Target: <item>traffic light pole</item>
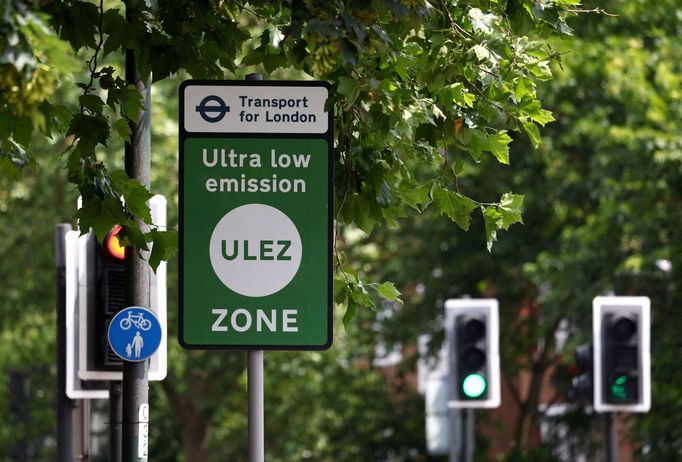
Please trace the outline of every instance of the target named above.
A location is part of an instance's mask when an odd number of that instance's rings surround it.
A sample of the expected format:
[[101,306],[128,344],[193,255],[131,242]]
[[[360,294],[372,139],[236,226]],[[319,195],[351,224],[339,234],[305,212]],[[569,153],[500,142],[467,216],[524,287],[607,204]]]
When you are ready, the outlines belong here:
[[57,401],[57,462],[73,462],[73,418],[74,402],[66,396],[66,274],[65,237],[67,232],[71,231],[71,223],[57,225],[55,235],[55,260],[57,272]]
[[604,419],[604,436],[605,458],[605,462],[616,462],[617,458],[616,438],[615,425],[614,413],[610,412],[603,413]]
[[122,440],[122,384],[118,381],[110,381],[109,386],[109,462],[122,462],[122,450],[121,446]]
[[448,437],[449,443],[449,462],[460,462],[461,442],[461,437],[462,433],[461,428],[461,416],[460,409],[454,408],[449,408],[449,433]]
[[[147,460],[147,447],[146,434],[148,427],[147,419],[140,419],[148,410],[148,381],[147,372],[148,360],[137,362],[124,361],[122,388],[123,399],[122,418],[122,462],[138,462]],[[151,79],[144,83],[140,77],[133,50],[128,49],[125,56],[126,80],[129,84],[133,84],[143,96],[143,110],[139,113],[138,123],[131,123],[131,141],[125,145],[125,171],[131,179],[135,179],[148,188],[150,184],[150,107]],[[139,256],[137,252],[125,252],[125,306],[149,307],[150,302],[149,297],[150,279],[148,262]],[[126,2],[126,17],[130,21],[132,14],[130,2]],[[145,223],[138,223],[143,227]]]
[[475,433],[474,430],[475,423],[474,418],[474,409],[464,408],[460,412],[461,418],[462,440],[461,449],[462,451],[461,462],[474,462]]

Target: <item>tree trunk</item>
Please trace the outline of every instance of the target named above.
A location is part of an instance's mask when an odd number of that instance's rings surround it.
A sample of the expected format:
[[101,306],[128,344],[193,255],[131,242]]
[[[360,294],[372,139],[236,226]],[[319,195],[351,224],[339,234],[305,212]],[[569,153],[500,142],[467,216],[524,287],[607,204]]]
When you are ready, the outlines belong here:
[[180,437],[182,446],[183,458],[184,462],[204,461],[208,460],[209,454],[205,446],[208,433],[209,423],[208,416],[203,415],[194,404],[194,399],[186,393],[179,394],[173,383],[173,379],[168,377],[161,382],[162,388],[167,396],[169,404],[179,421]]

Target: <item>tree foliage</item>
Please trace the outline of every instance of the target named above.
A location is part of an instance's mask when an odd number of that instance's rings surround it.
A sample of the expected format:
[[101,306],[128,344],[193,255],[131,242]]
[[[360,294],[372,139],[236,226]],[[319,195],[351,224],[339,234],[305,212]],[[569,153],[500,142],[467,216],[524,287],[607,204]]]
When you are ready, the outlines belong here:
[[[353,339],[351,352],[329,353],[324,368],[315,369],[319,358],[290,355],[296,369],[274,369],[273,376],[288,384],[303,371],[307,384],[292,397],[272,391],[276,404],[272,425],[279,432],[289,432],[288,419],[304,427],[307,417],[321,426],[302,437],[315,459],[361,460],[409,456],[417,443],[410,437],[422,423],[414,417],[413,395],[396,407],[370,361],[374,354],[370,315],[358,309],[375,306],[377,296],[389,302],[412,301],[413,292],[400,296],[394,284],[367,282],[365,268],[344,253],[352,243],[345,238],[356,228],[370,234],[377,226],[396,225],[403,218],[421,217],[429,210],[462,229],[476,229],[460,242],[481,249],[492,246],[499,232],[520,221],[524,197],[509,190],[523,183],[500,174],[497,165],[524,162],[526,154],[510,152],[511,140],[521,139],[538,146],[539,128],[554,118],[540,103],[538,85],[552,77],[551,65],[561,57],[550,45],[550,37],[571,33],[565,19],[575,14],[575,0],[465,2],[376,0],[371,2],[296,0],[282,2],[162,1],[101,2],[68,0],[30,3],[8,0],[0,6],[0,124],[0,169],[8,206],[51,211],[42,201],[59,200],[60,220],[68,219],[73,190],[65,197],[62,183],[43,184],[48,168],[66,176],[84,200],[78,216],[82,229],[93,228],[101,239],[114,223],[125,223],[127,239],[141,250],[152,242],[156,261],[171,256],[175,238],[153,228],[145,203],[151,193],[122,173],[122,143],[131,137],[130,124],[140,116],[141,95],[123,79],[122,53],[133,49],[143,80],[149,77],[170,107],[174,92],[163,84],[176,85],[177,75],[199,78],[240,78],[253,71],[304,79],[315,78],[333,83],[328,109],[335,111],[335,214],[337,226],[337,301],[347,304],[346,325],[359,312],[361,329]],[[221,451],[217,446],[229,435],[235,440],[244,424],[234,417],[243,374],[243,357],[220,358],[203,352],[184,353],[171,341],[170,377],[164,382],[160,411],[165,413],[174,444],[154,444],[170,460],[177,460],[179,446],[188,454],[238,454],[239,444]],[[49,294],[38,300],[22,287],[7,308],[27,335],[19,338],[11,327],[2,326],[8,344],[47,357],[36,337],[52,337],[43,319]],[[173,157],[159,156],[161,168],[151,173],[173,195]],[[166,115],[152,123],[154,141],[176,136]],[[303,457],[301,445],[280,445],[273,454],[285,461]],[[326,408],[307,406],[310,395],[339,402]],[[15,268],[2,266],[10,281],[20,278]],[[55,169],[54,150],[64,151],[59,159],[65,172]],[[157,152],[173,153],[177,146],[163,143]],[[152,226],[146,235],[137,226],[138,218]],[[28,220],[22,236],[30,236],[36,221]],[[363,392],[373,401],[368,405],[353,394]],[[324,379],[344,381],[324,390]],[[22,278],[23,284],[35,284],[34,278]],[[302,404],[300,409],[290,406],[289,400]],[[375,436],[377,426],[388,433]],[[46,148],[49,136],[58,139]],[[7,426],[1,437],[11,438]]]
[[[551,78],[550,63],[560,58],[549,45],[546,37],[570,33],[566,21],[576,0],[494,2],[396,1],[357,2],[301,0],[278,2],[161,1],[153,5],[137,0],[117,4],[71,0],[53,1],[32,12],[19,0],[8,1],[3,22],[18,39],[4,44],[9,59],[2,72],[21,87],[47,73],[56,85],[55,70],[68,74],[48,52],[50,47],[67,42],[84,62],[88,75],[76,84],[82,89],[77,103],[54,105],[49,86],[30,99],[24,93],[0,100],[3,172],[15,176],[34,160],[29,146],[31,133],[41,128],[46,136],[59,131],[70,139],[65,154],[69,180],[79,189],[84,205],[77,215],[83,229],[93,228],[101,240],[114,223],[124,223],[125,239],[141,250],[153,243],[153,264],[172,255],[176,239],[154,228],[145,203],[150,194],[100,159],[114,137],[129,141],[131,124],[140,116],[141,96],[123,77],[111,57],[133,49],[142,78],[157,82],[183,70],[196,78],[237,78],[253,68],[269,73],[285,67],[304,77],[331,81],[334,90],[327,107],[335,111],[336,205],[338,223],[354,224],[368,233],[379,222],[395,223],[410,207],[422,211],[430,206],[468,230],[473,212],[482,214],[489,249],[500,231],[519,221],[523,197],[508,192],[499,199],[477,200],[459,188],[458,178],[487,155],[507,165],[512,135],[526,133],[536,146],[539,142],[538,127],[554,119],[550,112],[542,108],[536,89],[537,83]],[[337,263],[343,290],[338,300],[345,300],[351,308],[372,306],[365,287],[342,270],[348,264],[339,252]],[[48,24],[61,40],[44,47],[33,35],[50,35]],[[146,222],[153,231],[144,233],[137,221]],[[21,55],[36,65],[22,67]]]
[[[636,430],[631,439],[647,450],[639,455],[646,460],[675,460],[681,456],[675,442],[680,440],[676,410],[681,403],[675,361],[679,351],[679,318],[673,313],[680,300],[680,182],[682,178],[680,147],[680,61],[679,20],[672,14],[673,2],[610,2],[584,7],[592,12],[571,23],[577,35],[569,42],[554,42],[555,49],[571,49],[562,61],[562,68],[553,67],[555,80],[539,88],[541,98],[558,119],[543,131],[543,143],[537,151],[521,140],[509,149],[516,160],[513,170],[500,170],[489,164],[461,182],[463,186],[477,196],[492,194],[509,185],[524,192],[524,227],[511,230],[489,256],[473,250],[481,245],[480,233],[460,234],[449,224],[423,216],[405,222],[398,234],[380,233],[370,245],[380,245],[381,261],[367,264],[402,288],[404,304],[385,324],[381,336],[392,342],[404,342],[424,331],[434,332],[434,343],[438,345],[443,301],[450,296],[495,296],[501,303],[501,343],[504,380],[519,413],[512,435],[516,446],[508,456],[526,459],[533,450],[532,437],[543,414],[538,407],[543,388],[552,382],[552,400],[563,401],[569,379],[564,366],[571,365],[574,346],[591,339],[591,299],[597,295],[648,295],[652,300],[653,407],[650,414],[628,418]],[[565,420],[578,436],[589,419],[584,416]],[[578,439],[588,446],[588,437]],[[560,336],[568,334],[565,345]]]

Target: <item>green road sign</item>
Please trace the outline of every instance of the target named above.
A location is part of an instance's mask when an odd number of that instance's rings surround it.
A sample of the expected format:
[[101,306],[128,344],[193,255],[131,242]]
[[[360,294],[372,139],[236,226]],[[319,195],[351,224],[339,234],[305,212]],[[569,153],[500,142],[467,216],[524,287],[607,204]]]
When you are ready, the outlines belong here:
[[182,347],[197,349],[327,349],[332,343],[332,290],[331,257],[332,235],[332,117],[324,108],[328,94],[328,84],[321,82],[246,81],[189,81],[183,82],[180,89],[180,287],[179,339]]

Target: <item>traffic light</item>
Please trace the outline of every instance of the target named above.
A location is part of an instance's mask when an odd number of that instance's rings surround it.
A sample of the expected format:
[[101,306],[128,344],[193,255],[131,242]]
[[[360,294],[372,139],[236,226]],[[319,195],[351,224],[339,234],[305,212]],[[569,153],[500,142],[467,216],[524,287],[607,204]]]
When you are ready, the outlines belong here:
[[498,303],[496,299],[452,299],[446,301],[446,326],[449,348],[452,391],[449,406],[461,408],[491,408],[498,407],[500,403]]
[[[75,277],[77,287],[72,302],[72,321],[67,323],[67,347],[76,353],[70,357],[67,350],[67,370],[70,366],[77,368],[77,377],[82,382],[122,380],[122,361],[110,348],[107,339],[109,323],[115,314],[125,307],[125,277],[124,268],[125,250],[121,245],[117,235],[121,228],[114,227],[100,245],[91,231],[77,238],[75,265],[71,270]],[[149,380],[156,381],[165,379],[167,368],[167,325],[166,262],[161,262],[156,271],[149,270],[150,282],[149,307],[156,315],[162,327],[161,343],[157,351],[149,360]],[[166,224],[166,199],[160,195],[156,195],[150,201],[152,221],[163,230]]]
[[107,235],[101,244],[95,243],[94,257],[95,279],[95,304],[93,312],[96,331],[103,334],[95,336],[95,367],[100,370],[119,370],[123,361],[109,348],[106,332],[113,316],[125,307],[125,283],[124,262],[126,250],[121,244],[119,237],[121,226],[115,226]]
[[648,297],[596,297],[593,302],[593,324],[595,343],[594,359],[595,363],[595,411],[600,412],[626,411],[633,412],[647,412],[650,408],[650,302]]
[[578,346],[575,351],[575,360],[576,374],[572,379],[572,383],[567,396],[569,400],[574,401],[582,400],[592,402],[594,398],[593,395],[594,380],[593,373],[593,347],[592,343],[586,343]]

